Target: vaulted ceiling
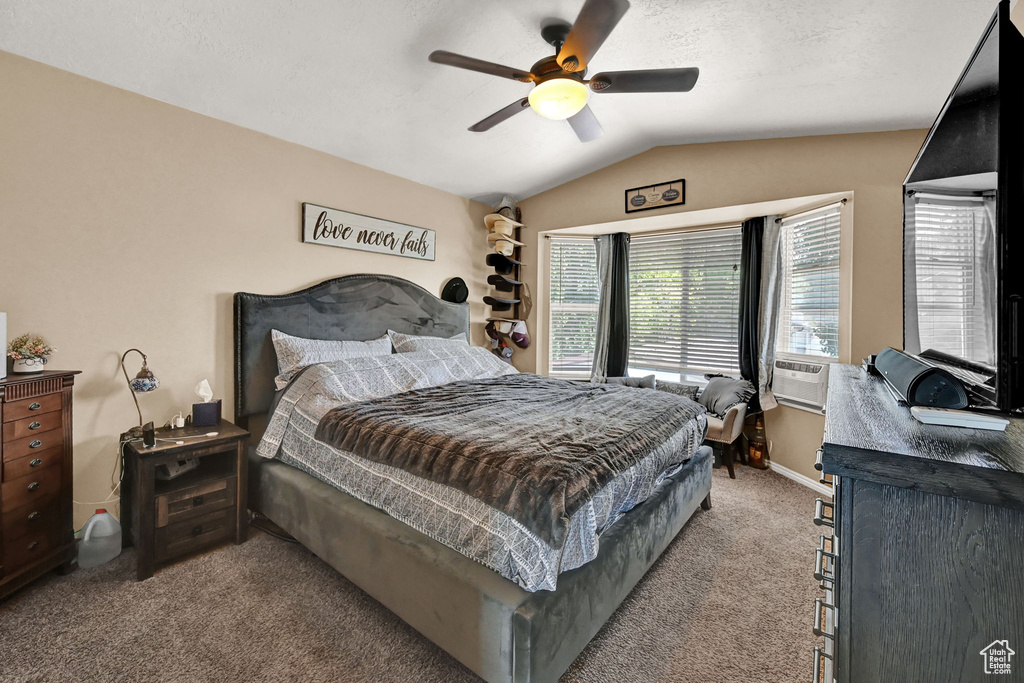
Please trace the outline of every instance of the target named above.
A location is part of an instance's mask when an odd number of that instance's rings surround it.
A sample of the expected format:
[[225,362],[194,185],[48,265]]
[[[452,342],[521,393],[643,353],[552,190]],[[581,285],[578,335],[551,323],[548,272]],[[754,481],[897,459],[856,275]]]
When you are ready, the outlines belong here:
[[501,192],[526,197],[657,145],[929,127],[996,6],[987,0],[637,0],[593,61],[591,71],[696,66],[702,71],[695,89],[683,94],[594,94],[590,104],[606,130],[601,139],[580,143],[567,124],[524,112],[484,134],[466,131],[471,124],[528,93],[530,85],[429,63],[426,55],[439,48],[525,69],[554,50],[540,38],[540,25],[551,18],[573,21],[583,0],[173,0],[52,2],[47,0],[0,0],[0,49],[457,194],[487,201]]

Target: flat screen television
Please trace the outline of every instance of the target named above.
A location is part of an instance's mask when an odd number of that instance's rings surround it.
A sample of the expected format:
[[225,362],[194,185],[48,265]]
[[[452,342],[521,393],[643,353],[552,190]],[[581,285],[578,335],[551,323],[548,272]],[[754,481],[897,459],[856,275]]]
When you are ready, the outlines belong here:
[[954,371],[968,385],[972,406],[1011,411],[1024,409],[1024,380],[1021,358],[1021,308],[1024,295],[1024,79],[1024,39],[1009,19],[1009,0],[1002,0],[925,140],[904,183],[904,350]]

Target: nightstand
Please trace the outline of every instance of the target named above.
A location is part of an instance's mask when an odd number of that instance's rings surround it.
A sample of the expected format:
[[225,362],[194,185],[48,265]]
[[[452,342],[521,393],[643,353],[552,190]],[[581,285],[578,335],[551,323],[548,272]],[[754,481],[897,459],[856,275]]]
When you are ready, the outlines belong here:
[[[124,473],[121,491],[121,519],[125,544],[134,544],[137,552],[137,579],[143,580],[152,576],[157,565],[207,549],[231,539],[238,545],[245,541],[247,533],[247,442],[250,433],[223,419],[217,426],[189,426],[178,429],[163,428],[156,430],[157,445],[147,448],[140,440],[124,444]],[[170,480],[157,479],[156,467],[198,457],[199,467]],[[184,440],[182,445],[158,439]],[[218,432],[217,436],[207,437],[208,432]]]

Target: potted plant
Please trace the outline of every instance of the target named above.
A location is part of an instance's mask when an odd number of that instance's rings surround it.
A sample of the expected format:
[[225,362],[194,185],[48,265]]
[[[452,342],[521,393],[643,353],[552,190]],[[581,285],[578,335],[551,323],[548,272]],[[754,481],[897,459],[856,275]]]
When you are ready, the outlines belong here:
[[31,335],[27,333],[16,338],[9,343],[7,349],[7,355],[13,360],[12,373],[33,373],[42,371],[49,355],[53,354],[57,349],[48,344],[42,337]]

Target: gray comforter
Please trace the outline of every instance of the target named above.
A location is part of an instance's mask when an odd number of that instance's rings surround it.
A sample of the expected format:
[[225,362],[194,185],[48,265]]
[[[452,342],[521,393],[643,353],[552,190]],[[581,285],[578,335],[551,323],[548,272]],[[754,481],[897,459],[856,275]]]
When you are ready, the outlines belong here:
[[[512,517],[554,548],[564,544],[572,515],[603,487],[641,461],[705,410],[690,400],[668,394],[612,385],[592,385],[525,374],[517,374],[494,378],[451,383],[336,407],[325,414],[317,426],[315,438],[336,448],[457,489]],[[690,452],[665,452],[664,469],[690,456]]]

